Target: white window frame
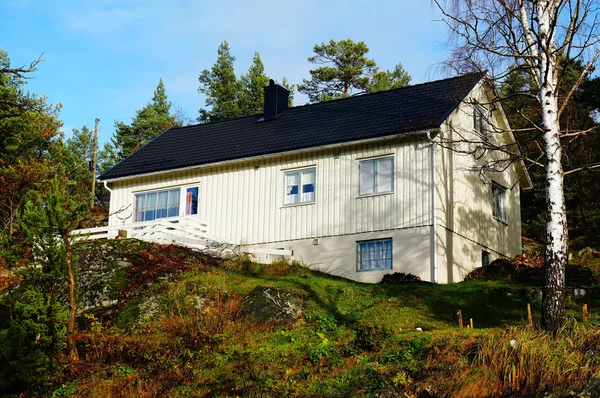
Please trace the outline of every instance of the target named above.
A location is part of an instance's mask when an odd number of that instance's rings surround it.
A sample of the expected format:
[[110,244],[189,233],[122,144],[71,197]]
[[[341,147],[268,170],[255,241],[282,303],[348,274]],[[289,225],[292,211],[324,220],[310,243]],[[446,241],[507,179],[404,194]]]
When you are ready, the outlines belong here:
[[[378,239],[358,241],[356,243],[356,268],[357,272],[365,272],[387,270],[393,269],[393,242],[392,238],[384,238],[382,239]],[[369,254],[368,245],[374,245],[375,258],[364,258],[363,255],[365,252]],[[382,265],[377,264],[375,268],[363,268],[363,262],[374,261]],[[385,244],[389,242],[389,256],[387,252],[388,248],[378,249],[376,248],[377,244]]]
[[[192,215],[198,215],[200,212],[200,183],[190,185],[174,186],[167,187],[160,189],[135,192],[133,201],[134,207],[133,216],[134,222],[141,222],[137,218],[138,211],[137,204],[137,197],[142,195],[157,194],[156,199],[158,201],[158,193],[163,192],[179,191],[177,202],[178,207],[177,210],[177,214],[173,215],[168,215],[168,211],[170,202],[167,202],[167,216],[163,217],[154,218],[154,220],[164,218],[169,218],[188,215],[186,213],[186,200],[187,190],[193,188],[198,188],[198,205],[196,214],[189,214]],[[155,205],[155,210],[158,209],[158,202]]]
[[486,107],[477,103],[473,103],[473,128],[479,136],[479,137],[485,141],[489,140],[488,130],[486,125],[488,124],[489,113]]
[[[289,170],[284,171],[283,175],[284,183],[284,189],[283,206],[289,206],[302,205],[315,203],[317,194],[316,183],[317,174],[316,173],[316,167],[306,167],[302,168]],[[292,196],[288,194],[288,176],[295,175],[293,174],[297,175],[298,181],[298,187],[297,200],[290,202],[288,198]],[[303,197],[305,193],[309,193],[304,191],[306,185],[310,184],[303,184],[303,180],[302,178],[304,174],[309,174],[312,173],[313,175],[313,181],[312,185],[313,191],[312,190],[313,196],[311,200],[305,199]]]
[[[376,195],[394,193],[395,185],[395,160],[393,155],[391,156],[384,156],[373,158],[363,159],[359,161],[359,171],[358,175],[359,181],[359,197]],[[391,173],[391,190],[381,191],[377,183],[379,163],[384,160],[392,160]],[[374,163],[373,186],[373,192],[363,193],[362,180],[362,174],[363,166],[368,163]]]
[[[169,188],[162,189],[140,192],[134,194],[134,222],[153,221],[159,219],[166,218],[175,217],[180,215],[181,207],[181,197],[182,187],[171,187]],[[144,195],[142,196],[146,196],[150,194],[156,194],[154,209],[155,215],[153,220],[138,220],[138,197]],[[156,217],[156,212],[158,209],[158,199],[159,193],[163,192],[167,192],[167,202],[166,207],[167,215],[163,217]],[[170,216],[168,213],[171,206],[168,205],[175,203],[174,202],[170,202],[171,192],[178,191],[178,197],[176,202],[178,207],[177,210],[177,214]],[[151,209],[144,207],[142,213],[149,211]],[[141,217],[145,219],[145,214]]]
[[507,222],[507,209],[506,204],[507,198],[507,189],[499,184],[493,183],[491,185],[491,193],[492,213],[493,217],[502,222],[505,223]]
[[179,215],[182,216],[188,215],[186,213],[186,196],[187,190],[193,188],[197,188],[198,190],[198,202],[197,213],[195,214],[189,214],[192,215],[198,215],[200,212],[200,185],[198,182],[197,184],[181,186],[180,199],[180,208]]

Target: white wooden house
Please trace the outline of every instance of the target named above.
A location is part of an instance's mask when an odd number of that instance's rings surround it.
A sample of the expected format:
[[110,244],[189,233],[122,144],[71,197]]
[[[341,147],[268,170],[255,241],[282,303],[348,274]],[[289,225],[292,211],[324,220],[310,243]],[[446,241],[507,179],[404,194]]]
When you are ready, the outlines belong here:
[[528,188],[531,183],[522,163],[516,161],[502,172],[475,173],[470,170],[486,157],[495,155],[486,151],[476,158],[439,144],[455,136],[473,136],[484,127],[476,113],[484,111],[504,130],[489,139],[507,143],[512,151],[518,150],[501,109],[488,106],[485,75],[471,74],[378,93],[287,109],[287,90],[271,81],[265,89],[265,113],[261,115],[170,129],[99,177],[111,191],[109,224],[112,228],[137,227],[176,220],[179,237],[201,230],[216,240],[242,246],[260,253],[260,248],[277,249],[309,266],[358,281],[378,282],[385,273],[402,272],[415,274],[426,280],[441,283],[459,281],[472,269],[500,257],[517,255],[521,250],[520,187]]

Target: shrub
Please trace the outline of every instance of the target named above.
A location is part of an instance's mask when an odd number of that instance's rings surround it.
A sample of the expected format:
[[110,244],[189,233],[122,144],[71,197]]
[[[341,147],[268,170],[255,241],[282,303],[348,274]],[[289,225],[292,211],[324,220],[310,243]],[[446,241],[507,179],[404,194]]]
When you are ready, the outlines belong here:
[[335,331],[338,327],[335,319],[332,315],[325,313],[317,311],[310,311],[306,313],[305,318],[311,325],[313,325],[315,331],[321,333],[331,331]]
[[520,269],[520,266],[511,261],[506,259],[498,259],[486,266],[477,268],[469,273],[465,278],[465,280],[494,280],[501,279],[508,280],[517,277]]
[[385,284],[392,284],[403,283],[408,282],[421,281],[421,277],[408,273],[396,272],[396,273],[384,275],[380,283]]
[[356,332],[356,338],[353,344],[358,348],[367,351],[379,351],[391,334],[389,327],[378,322],[377,319],[371,319],[367,321],[363,320],[358,321],[355,325],[354,328]]
[[44,378],[48,378],[54,375],[56,371],[52,357],[57,351],[64,348],[66,332],[65,323],[67,316],[66,310],[59,304],[55,302],[45,293],[34,287],[27,286],[18,294],[18,298],[13,305],[13,313],[10,325],[7,329],[0,330],[0,391],[11,392],[16,392],[28,385],[34,384],[41,388],[40,381]]
[[251,268],[252,263],[251,259],[249,255],[245,253],[240,253],[235,256],[223,262],[222,266],[226,271],[231,272],[242,272],[247,271]]

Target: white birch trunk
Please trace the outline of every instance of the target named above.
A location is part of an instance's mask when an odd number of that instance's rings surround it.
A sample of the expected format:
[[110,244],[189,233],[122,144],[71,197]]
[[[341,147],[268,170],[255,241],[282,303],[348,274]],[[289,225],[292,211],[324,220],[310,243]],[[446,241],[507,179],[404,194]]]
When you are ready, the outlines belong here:
[[542,124],[544,128],[544,138],[546,157],[546,183],[547,233],[545,255],[546,278],[543,296],[542,309],[542,322],[545,329],[555,331],[563,325],[565,317],[565,275],[568,256],[568,243],[566,213],[564,199],[562,157],[562,148],[560,140],[560,124],[558,118],[557,88],[558,80],[556,67],[557,61],[555,50],[555,38],[550,27],[551,22],[557,18],[557,10],[553,1],[541,1],[537,3],[539,23],[539,52],[540,58],[538,70],[540,87],[539,98],[542,114]]

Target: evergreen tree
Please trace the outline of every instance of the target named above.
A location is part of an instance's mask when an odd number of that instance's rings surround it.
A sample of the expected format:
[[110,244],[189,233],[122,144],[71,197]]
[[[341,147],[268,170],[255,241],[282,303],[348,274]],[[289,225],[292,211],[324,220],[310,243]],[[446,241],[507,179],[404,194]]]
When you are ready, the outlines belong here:
[[0,255],[6,248],[5,243],[10,241],[15,229],[16,216],[26,202],[30,200],[33,192],[44,190],[47,182],[55,172],[57,155],[61,152],[60,128],[62,124],[58,118],[60,106],[53,107],[47,104],[44,97],[39,98],[25,93],[23,87],[26,81],[23,77],[29,70],[19,72],[22,68],[11,69],[8,53],[0,48],[0,245]]
[[239,102],[242,114],[242,115],[247,116],[262,113],[264,108],[264,87],[268,85],[269,78],[267,76],[264,71],[264,65],[258,52],[256,52],[253,58],[253,62],[249,69],[247,74],[241,76],[240,80],[241,88],[239,95]]
[[99,155],[99,168],[100,172],[104,172],[121,160],[125,158],[169,128],[175,127],[180,125],[175,116],[170,113],[171,104],[168,100],[164,84],[161,77],[153,96],[152,101],[143,108],[137,111],[130,125],[120,121],[115,121],[115,133],[108,144],[107,142]]
[[379,71],[374,74],[369,86],[368,92],[375,92],[388,90],[407,86],[410,84],[411,78],[401,64],[397,64],[393,70]]
[[39,194],[35,201],[29,202],[25,206],[23,214],[22,227],[30,241],[31,246],[43,253],[36,257],[45,259],[48,270],[53,273],[66,271],[66,277],[68,281],[69,313],[67,324],[67,343],[70,361],[74,362],[79,359],[76,345],[75,336],[76,299],[75,295],[76,287],[75,274],[73,266],[73,254],[71,233],[89,212],[89,196],[86,192],[79,189],[78,184],[63,177],[55,176],[49,183],[49,190],[43,199]]
[[292,107],[293,106],[293,102],[295,91],[296,85],[292,84],[289,83],[286,77],[283,77],[282,84],[282,86],[286,88],[289,92],[288,101],[288,107]]
[[204,109],[200,109],[200,115],[197,120],[201,122],[209,122],[239,117],[243,114],[239,104],[240,90],[240,84],[234,72],[234,65],[235,57],[231,55],[228,43],[225,41],[218,47],[218,57],[216,62],[210,70],[206,69],[202,71],[199,77],[200,86],[198,91],[206,95],[205,105],[210,107],[210,110]]
[[311,102],[316,102],[329,100],[367,92],[372,78],[377,71],[375,61],[366,57],[369,50],[366,44],[362,41],[357,43],[350,39],[336,41],[331,39],[329,43],[324,43],[314,46],[315,55],[307,59],[314,64],[326,64],[317,68],[310,70],[311,80],[303,79],[303,84],[298,86],[299,92],[307,94]]
[[307,94],[311,102],[325,101],[364,93],[382,91],[409,85],[411,79],[400,63],[393,70],[379,71],[374,60],[367,58],[368,48],[363,41],[356,43],[350,39],[336,41],[332,39],[329,43],[314,46],[315,55],[307,59],[313,64],[326,65],[310,70],[311,80],[303,79],[303,84],[298,86],[299,92]]

